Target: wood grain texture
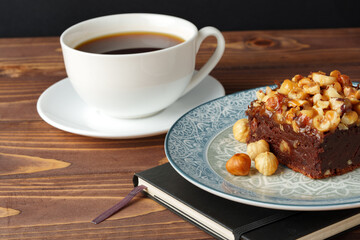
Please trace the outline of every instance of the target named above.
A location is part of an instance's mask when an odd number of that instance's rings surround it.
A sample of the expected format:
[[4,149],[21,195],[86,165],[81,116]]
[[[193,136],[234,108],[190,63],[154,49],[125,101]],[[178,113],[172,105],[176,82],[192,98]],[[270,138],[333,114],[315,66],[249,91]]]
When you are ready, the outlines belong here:
[[0,218],[13,216],[16,215],[20,214],[20,211],[15,209],[7,208],[0,207]]
[[[95,225],[89,222],[100,213],[122,199],[132,188],[132,177],[134,173],[167,162],[163,147],[165,135],[137,139],[115,140],[88,138],[61,131],[50,126],[41,120],[36,110],[37,99],[44,90],[66,76],[58,37],[28,38],[0,39],[0,239],[204,239],[212,239],[212,237],[188,223],[155,202],[140,195],[135,198],[127,208],[99,225]],[[282,80],[299,73],[304,74],[320,70],[327,72],[337,69],[351,76],[353,81],[360,81],[360,29],[323,29],[314,30],[259,31],[223,32],[227,43],[225,53],[221,61],[211,74],[223,84],[227,94],[238,91],[268,84],[272,84],[274,80]],[[197,57],[197,68],[201,67],[210,56],[215,45],[215,40],[209,37],[202,46]],[[353,230],[337,239],[360,239],[360,230]]]

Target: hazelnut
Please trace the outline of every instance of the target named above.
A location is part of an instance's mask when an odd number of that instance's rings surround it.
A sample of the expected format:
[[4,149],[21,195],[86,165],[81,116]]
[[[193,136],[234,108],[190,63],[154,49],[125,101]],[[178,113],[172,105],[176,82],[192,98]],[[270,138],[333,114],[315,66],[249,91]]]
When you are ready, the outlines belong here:
[[339,82],[335,82],[333,85],[333,86],[338,92],[342,92],[342,87],[340,83]]
[[344,104],[344,100],[343,102],[342,99],[338,98],[331,98],[330,101],[330,107],[331,109],[336,111],[340,114],[342,113],[342,109],[341,109]]
[[316,102],[316,106],[322,109],[325,109],[329,107],[330,103],[329,101],[324,101],[320,100]]
[[280,98],[276,95],[275,96],[268,98],[266,102],[265,101],[265,106],[269,111],[273,111],[278,110],[281,106],[281,102]]
[[355,90],[356,89],[350,86],[345,86],[344,89],[344,95],[347,97],[355,97],[355,94],[358,92]]
[[349,98],[353,98],[359,100],[360,98],[360,90],[355,89],[355,88],[350,86],[346,86],[345,88],[344,86],[344,95]]
[[341,117],[341,122],[344,124],[349,126],[350,125],[355,124],[358,119],[358,114],[354,111],[350,111],[345,113],[344,114],[342,118]]
[[359,116],[360,114],[360,103],[357,103],[354,107],[353,105],[353,109]]
[[313,83],[310,85],[305,85],[303,86],[304,90],[304,92],[309,94],[314,95],[320,93],[320,85],[316,84],[317,83]]
[[260,154],[255,158],[255,167],[258,171],[264,175],[268,176],[273,174],[276,172],[279,163],[278,160],[274,154],[270,152],[264,152]]
[[303,78],[303,79],[299,81],[298,86],[303,88],[305,93],[307,93],[313,95],[320,93],[320,85],[317,83],[313,81],[308,78]]
[[292,122],[296,116],[296,113],[300,110],[297,108],[292,108],[286,112],[285,115],[285,121],[287,124],[291,124]]
[[343,87],[348,86],[352,86],[352,84],[350,80],[349,76],[345,75],[346,74],[341,74],[339,78],[338,79],[338,80],[342,86]]
[[313,122],[314,127],[321,132],[325,132],[330,130],[331,128],[331,122],[326,118],[320,115],[318,115],[314,117]]
[[259,101],[262,101],[263,97],[264,99],[265,93],[261,90],[260,90],[256,92],[256,96]]
[[233,126],[233,134],[235,139],[241,142],[245,143],[249,135],[249,130],[250,132],[248,119],[244,118],[237,121]]
[[246,154],[242,153],[238,153],[234,155],[227,161],[226,166],[227,171],[231,174],[237,176],[243,176],[248,175],[251,165],[251,161],[250,157]]
[[247,154],[251,157],[249,158],[254,159],[261,153],[270,151],[269,145],[264,139],[258,141],[250,143],[247,146]]
[[316,94],[315,94],[312,99],[314,104],[316,104],[318,101],[323,100],[327,100],[325,99],[324,98],[320,93]]
[[261,105],[261,101],[257,101],[253,102],[253,107],[260,107]]
[[277,92],[272,90],[271,88],[267,86],[266,88],[265,95],[262,99],[262,100],[260,101],[265,102],[270,98],[274,97],[277,93]]
[[334,83],[337,79],[336,77],[328,76],[324,75],[320,73],[312,73],[312,78],[314,81],[319,83],[321,87],[322,86],[327,86]]
[[358,89],[355,93],[354,98],[355,96],[355,98],[360,100],[360,89]]
[[308,95],[307,93],[303,91],[304,90],[298,87],[296,87],[292,89],[288,94],[288,98],[296,100],[302,100],[306,99]]
[[336,111],[332,110],[327,110],[325,114],[325,118],[329,120],[330,122],[330,130],[335,130],[339,124],[340,122],[340,116]]
[[294,132],[299,133],[300,131],[300,129],[298,125],[294,119],[291,123],[292,127]]
[[312,108],[307,110],[302,110],[301,109],[300,114],[305,115],[311,119],[317,114],[316,110]]
[[287,154],[290,154],[291,150],[288,143],[284,140],[282,140],[280,144],[280,151]]
[[270,95],[276,93],[268,86],[267,85],[265,92],[266,90],[266,95]]
[[293,143],[293,148],[295,148],[296,149],[299,145],[300,147],[300,143],[299,140],[295,140]]
[[278,92],[284,95],[288,95],[288,94],[296,85],[297,84],[287,79],[281,84],[279,91],[278,89]]
[[340,115],[345,111],[349,109],[351,109],[352,106],[350,100],[346,98],[331,98],[330,101],[330,107],[333,111],[334,110],[340,114]]
[[341,72],[337,70],[333,70],[330,74],[331,77],[339,78],[341,74]]
[[328,99],[335,98],[343,98],[333,86],[329,86],[328,88],[324,90],[324,94]]
[[348,97],[344,99],[348,99],[352,105],[355,105],[360,102],[357,98],[350,96],[352,97]]
[[303,78],[298,82],[298,85],[299,87],[303,87],[305,85],[309,85],[315,82],[313,81],[309,78]]
[[292,78],[292,81],[296,83],[300,81],[299,80],[303,79],[304,77],[301,75],[298,74],[296,75]]

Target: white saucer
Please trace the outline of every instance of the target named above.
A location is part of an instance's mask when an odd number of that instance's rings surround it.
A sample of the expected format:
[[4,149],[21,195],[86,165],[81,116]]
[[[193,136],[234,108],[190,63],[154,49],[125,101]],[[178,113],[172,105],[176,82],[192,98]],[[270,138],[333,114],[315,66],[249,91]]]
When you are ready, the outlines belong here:
[[217,80],[208,75],[200,84],[187,94],[166,109],[150,117],[138,119],[119,119],[103,115],[98,111],[88,106],[82,101],[73,88],[68,78],[66,78],[54,84],[42,93],[37,102],[37,110],[42,119],[51,125],[59,129],[76,134],[92,137],[118,139],[147,137],[164,133],[168,131],[175,121],[188,111],[197,106],[208,101],[225,95],[224,87]]

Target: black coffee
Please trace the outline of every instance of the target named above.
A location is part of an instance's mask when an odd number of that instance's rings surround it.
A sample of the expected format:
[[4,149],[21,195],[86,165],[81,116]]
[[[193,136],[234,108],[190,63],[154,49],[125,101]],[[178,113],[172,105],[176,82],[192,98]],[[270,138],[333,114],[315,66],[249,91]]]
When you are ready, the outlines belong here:
[[108,35],[103,36],[91,39],[84,42],[75,47],[75,49],[90,53],[113,54],[131,54],[149,52],[159,50],[170,47],[174,46],[185,41],[180,37],[168,34],[151,32],[129,32],[127,33],[120,33]]

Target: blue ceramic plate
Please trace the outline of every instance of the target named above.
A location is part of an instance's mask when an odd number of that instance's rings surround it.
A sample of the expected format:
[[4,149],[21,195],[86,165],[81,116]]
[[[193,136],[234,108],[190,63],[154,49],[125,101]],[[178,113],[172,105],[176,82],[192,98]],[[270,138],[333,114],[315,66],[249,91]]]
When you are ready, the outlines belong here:
[[180,118],[170,129],[165,139],[165,152],[171,164],[178,173],[193,184],[209,192],[224,198],[246,204],[262,207],[289,210],[330,210],[360,207],[360,169],[351,172],[343,175],[320,180],[314,180],[281,165],[273,176],[263,176],[252,166],[249,176],[233,176],[227,172],[225,166],[226,162],[233,154],[246,151],[246,145],[235,140],[232,133],[232,126],[238,119],[245,118],[245,112],[250,102],[256,98],[256,91],[263,88],[257,88],[225,96],[208,102],[193,109]]

